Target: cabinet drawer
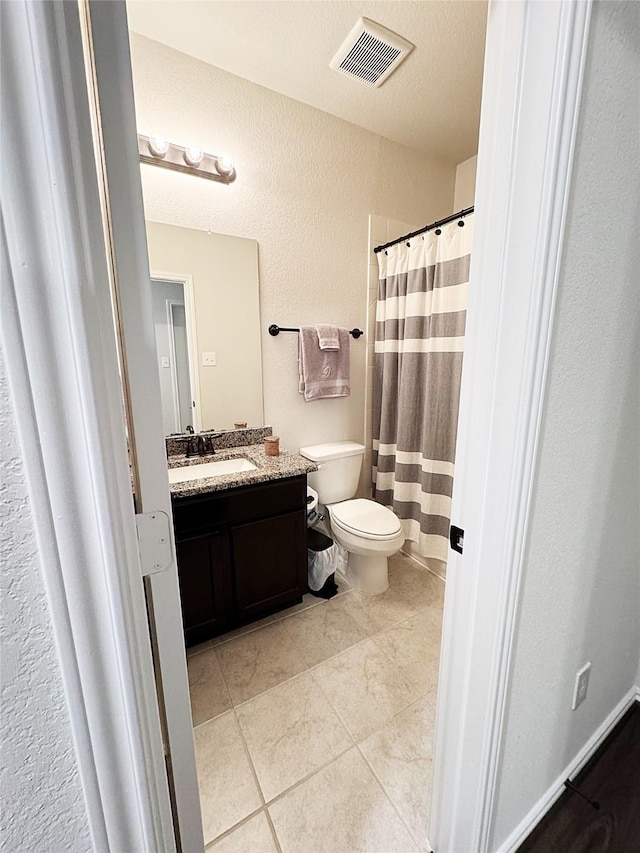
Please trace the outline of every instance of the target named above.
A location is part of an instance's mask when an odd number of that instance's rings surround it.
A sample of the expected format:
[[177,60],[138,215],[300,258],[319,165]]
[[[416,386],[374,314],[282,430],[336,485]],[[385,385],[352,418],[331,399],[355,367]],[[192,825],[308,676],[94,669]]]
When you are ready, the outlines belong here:
[[198,496],[173,499],[173,510],[176,540],[191,538],[219,526],[247,522],[300,509],[306,507],[306,475],[292,479],[247,486],[218,493],[213,492]]

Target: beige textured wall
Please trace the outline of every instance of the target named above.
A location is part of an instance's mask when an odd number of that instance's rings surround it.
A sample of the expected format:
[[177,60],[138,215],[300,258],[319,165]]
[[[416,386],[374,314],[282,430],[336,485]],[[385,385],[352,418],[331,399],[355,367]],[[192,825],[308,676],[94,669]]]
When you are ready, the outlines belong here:
[[[197,345],[195,354],[199,381],[202,429],[232,429],[235,422],[247,422],[250,427],[263,424],[262,378],[260,336],[258,274],[258,246],[254,240],[227,236],[147,221],[147,234],[151,273],[190,274],[193,278]],[[216,352],[216,366],[204,366],[201,359],[204,352]]]
[[405,222],[425,223],[448,214],[452,208],[456,165],[430,158],[308,106],[244,80],[140,36],[132,35],[132,55],[139,131],[161,135],[178,143],[191,143],[213,153],[226,154],[237,164],[238,180],[229,187],[151,167],[142,168],[147,219],[155,221],[257,239],[259,244],[265,419],[282,438],[282,447],[293,449],[308,443],[343,439],[364,440],[365,358],[367,339],[352,342],[352,392],[349,398],[304,403],[297,390],[297,337],[291,333],[272,338],[265,331],[272,322],[286,327],[321,322],[365,328],[367,307],[368,214],[374,213]]
[[474,204],[477,167],[477,155],[476,155],[457,165],[456,171],[453,212],[457,212]]

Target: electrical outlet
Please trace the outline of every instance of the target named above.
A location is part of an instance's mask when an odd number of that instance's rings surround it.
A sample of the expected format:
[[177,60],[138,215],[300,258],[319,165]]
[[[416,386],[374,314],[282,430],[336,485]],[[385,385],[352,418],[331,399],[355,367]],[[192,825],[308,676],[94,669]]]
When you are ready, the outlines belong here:
[[591,666],[591,662],[588,661],[577,673],[575,682],[573,698],[571,709],[574,710],[586,699],[589,681]]
[[216,366],[216,352],[202,352],[202,366]]

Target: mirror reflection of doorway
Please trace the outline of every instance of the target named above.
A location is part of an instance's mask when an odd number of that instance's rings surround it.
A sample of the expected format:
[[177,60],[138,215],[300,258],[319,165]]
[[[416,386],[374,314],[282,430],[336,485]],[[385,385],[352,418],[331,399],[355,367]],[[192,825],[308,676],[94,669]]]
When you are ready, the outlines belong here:
[[182,282],[176,282],[152,279],[152,291],[153,315],[162,403],[163,427],[166,435],[173,433],[183,433],[194,428],[194,403],[191,389],[184,289]]

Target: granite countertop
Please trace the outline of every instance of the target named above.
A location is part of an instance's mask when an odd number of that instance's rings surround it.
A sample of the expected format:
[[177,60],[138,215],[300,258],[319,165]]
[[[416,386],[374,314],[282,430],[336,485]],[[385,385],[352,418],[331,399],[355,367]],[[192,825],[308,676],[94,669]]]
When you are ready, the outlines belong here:
[[173,455],[169,457],[168,468],[183,467],[187,465],[196,467],[203,464],[241,457],[248,459],[256,465],[256,470],[234,473],[170,484],[170,493],[176,497],[187,497],[249,485],[289,478],[309,473],[317,470],[316,464],[302,456],[282,449],[278,457],[266,456],[263,444],[252,444],[217,450],[215,454],[202,457],[192,457],[188,459],[183,455]]

